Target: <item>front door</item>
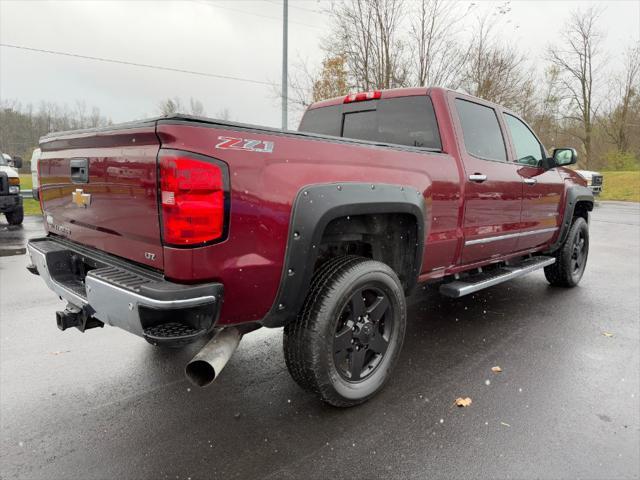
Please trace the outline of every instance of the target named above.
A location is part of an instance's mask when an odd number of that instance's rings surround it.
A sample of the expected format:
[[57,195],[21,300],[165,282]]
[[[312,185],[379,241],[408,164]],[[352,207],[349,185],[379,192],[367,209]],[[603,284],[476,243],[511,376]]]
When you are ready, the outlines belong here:
[[504,119],[507,130],[510,136],[515,160],[519,167],[518,171],[523,179],[523,199],[521,221],[521,232],[518,238],[517,246],[518,250],[532,249],[549,242],[556,233],[561,224],[560,203],[564,189],[564,183],[556,168],[548,170],[544,168],[543,159],[546,155],[541,144],[526,124],[514,115],[504,112]]
[[465,177],[464,193],[465,207],[463,225],[464,242],[461,259],[461,264],[470,264],[492,259],[516,251],[517,245],[522,204],[523,182],[518,170],[519,166],[509,160],[503,130],[498,113],[492,106],[481,104],[457,95],[453,101],[457,117],[455,124],[458,137],[462,137],[461,156],[464,165]]

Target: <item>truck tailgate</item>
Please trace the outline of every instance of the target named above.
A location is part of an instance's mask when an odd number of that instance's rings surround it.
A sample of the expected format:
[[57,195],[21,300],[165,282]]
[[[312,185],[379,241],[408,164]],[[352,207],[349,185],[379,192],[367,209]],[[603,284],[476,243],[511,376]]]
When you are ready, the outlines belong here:
[[157,269],[163,269],[163,255],[161,239],[157,189],[157,158],[159,142],[155,132],[155,121],[112,130],[71,133],[60,136],[45,137],[41,141],[42,154],[39,165],[42,203],[46,227],[49,232],[66,237],[72,240]]

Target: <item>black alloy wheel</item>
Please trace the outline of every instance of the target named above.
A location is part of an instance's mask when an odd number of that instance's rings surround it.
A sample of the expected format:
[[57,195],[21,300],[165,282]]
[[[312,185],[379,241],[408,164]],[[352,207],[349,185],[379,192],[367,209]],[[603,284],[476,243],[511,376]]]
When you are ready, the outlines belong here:
[[580,274],[586,265],[587,252],[586,248],[587,242],[585,233],[582,231],[578,231],[573,243],[572,253],[571,258],[572,274],[575,275]]
[[388,348],[394,324],[393,313],[390,308],[390,303],[386,293],[375,286],[366,286],[356,290],[351,296],[340,315],[334,338],[334,360],[336,368],[341,376],[345,379],[352,382],[362,381],[372,374],[381,362]]
[[585,219],[581,217],[574,217],[572,225],[563,244],[554,254],[556,259],[555,263],[544,268],[545,275],[549,283],[554,286],[567,287],[575,287],[580,281],[585,271],[588,257],[589,247],[589,234],[588,225]]

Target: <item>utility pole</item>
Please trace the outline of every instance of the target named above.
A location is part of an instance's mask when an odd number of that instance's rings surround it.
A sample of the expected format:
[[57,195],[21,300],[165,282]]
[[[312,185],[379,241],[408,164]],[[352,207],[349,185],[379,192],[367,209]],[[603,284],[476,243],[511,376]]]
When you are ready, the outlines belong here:
[[282,84],[281,88],[282,92],[282,129],[286,130],[288,126],[288,118],[287,114],[288,110],[288,70],[287,66],[288,60],[288,0],[283,0],[283,43],[282,66]]

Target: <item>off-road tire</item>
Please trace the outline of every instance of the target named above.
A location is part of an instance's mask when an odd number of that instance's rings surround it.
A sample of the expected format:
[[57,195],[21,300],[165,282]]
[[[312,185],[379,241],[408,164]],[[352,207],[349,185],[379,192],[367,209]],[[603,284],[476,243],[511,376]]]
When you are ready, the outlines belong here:
[[5,215],[7,222],[11,225],[19,225],[23,223],[24,215],[24,211],[23,207],[19,207],[11,212],[6,212]]
[[[587,222],[581,217],[575,217],[569,232],[563,244],[555,253],[556,262],[544,268],[545,277],[550,284],[554,286],[569,288],[575,287],[580,282],[585,270],[588,256],[589,244],[589,234]],[[576,255],[580,256],[580,266],[576,269]],[[580,251],[577,250],[581,240],[583,241]]]
[[[333,259],[324,264],[315,274],[303,307],[296,319],[285,326],[283,346],[286,364],[293,379],[304,389],[314,393],[325,402],[338,407],[349,407],[365,402],[379,391],[387,381],[398,359],[404,338],[406,326],[406,304],[402,286],[395,272],[384,263],[357,256],[345,256]],[[389,306],[381,322],[392,325],[385,352],[378,357],[374,351],[370,358],[379,358],[377,365],[371,368],[360,381],[353,382],[345,378],[336,365],[334,341],[341,316],[355,293],[375,288],[388,300]]]

